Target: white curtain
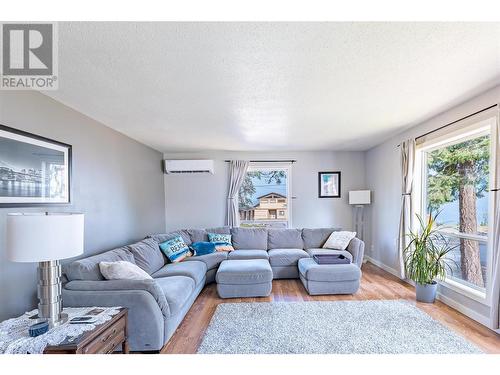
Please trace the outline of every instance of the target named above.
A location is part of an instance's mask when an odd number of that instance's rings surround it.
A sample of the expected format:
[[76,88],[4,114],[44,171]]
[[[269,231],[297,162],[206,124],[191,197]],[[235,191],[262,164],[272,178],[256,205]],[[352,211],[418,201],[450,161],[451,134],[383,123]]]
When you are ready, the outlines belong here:
[[493,242],[492,247],[493,251],[492,274],[492,295],[491,318],[491,325],[493,329],[500,329],[500,318],[499,314],[500,302],[500,189],[500,114],[497,109],[497,118],[493,135],[496,141],[496,154],[494,170],[495,174],[495,179],[491,184],[491,190],[495,213],[492,237]]
[[401,208],[399,228],[399,258],[400,274],[401,278],[405,279],[404,256],[403,252],[408,242],[406,235],[411,229],[414,214],[414,210],[412,206],[412,200],[411,196],[412,192],[415,163],[415,139],[410,139],[402,142],[400,146],[401,156],[402,193],[401,204]]
[[226,225],[233,227],[238,227],[240,223],[238,207],[238,193],[241,186],[243,182],[249,165],[249,161],[238,160],[234,160],[229,162],[229,182],[227,202],[227,206]]

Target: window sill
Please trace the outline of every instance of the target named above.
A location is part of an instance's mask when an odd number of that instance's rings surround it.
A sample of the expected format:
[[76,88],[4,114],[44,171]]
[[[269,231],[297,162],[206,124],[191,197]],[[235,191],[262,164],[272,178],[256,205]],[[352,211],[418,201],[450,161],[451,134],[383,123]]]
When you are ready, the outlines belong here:
[[486,291],[482,292],[470,287],[464,285],[451,279],[447,279],[444,281],[439,281],[439,284],[458,293],[476,301],[484,305],[489,306],[489,302],[487,299]]

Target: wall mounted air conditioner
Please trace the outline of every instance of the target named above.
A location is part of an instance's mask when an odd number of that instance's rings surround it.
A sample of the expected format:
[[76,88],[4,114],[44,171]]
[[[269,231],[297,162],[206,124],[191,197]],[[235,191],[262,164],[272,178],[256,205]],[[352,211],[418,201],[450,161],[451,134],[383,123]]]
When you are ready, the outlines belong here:
[[176,174],[197,173],[214,174],[214,160],[164,160],[164,172],[167,174]]

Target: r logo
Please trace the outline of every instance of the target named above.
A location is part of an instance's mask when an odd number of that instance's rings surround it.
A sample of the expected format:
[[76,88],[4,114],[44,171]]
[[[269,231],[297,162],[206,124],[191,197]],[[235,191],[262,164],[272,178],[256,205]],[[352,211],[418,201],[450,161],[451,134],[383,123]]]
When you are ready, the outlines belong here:
[[2,74],[5,76],[49,76],[53,75],[54,44],[53,35],[53,24],[3,24],[2,52],[3,54]]

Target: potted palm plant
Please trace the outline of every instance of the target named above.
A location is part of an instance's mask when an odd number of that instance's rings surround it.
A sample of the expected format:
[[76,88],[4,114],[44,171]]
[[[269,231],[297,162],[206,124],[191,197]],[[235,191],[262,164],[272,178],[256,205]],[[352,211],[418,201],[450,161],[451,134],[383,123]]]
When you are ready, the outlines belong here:
[[419,222],[419,228],[417,232],[411,232],[407,235],[410,241],[404,251],[404,264],[407,277],[416,283],[416,297],[417,301],[429,303],[433,303],[435,299],[437,290],[437,279],[443,280],[446,275],[446,269],[451,268],[446,257],[447,254],[456,247],[451,245],[449,240],[436,230],[435,223],[439,212],[433,215],[431,211],[426,221],[420,215],[416,215]]

